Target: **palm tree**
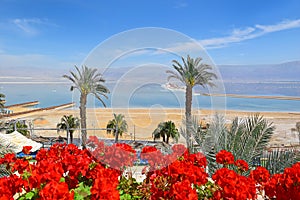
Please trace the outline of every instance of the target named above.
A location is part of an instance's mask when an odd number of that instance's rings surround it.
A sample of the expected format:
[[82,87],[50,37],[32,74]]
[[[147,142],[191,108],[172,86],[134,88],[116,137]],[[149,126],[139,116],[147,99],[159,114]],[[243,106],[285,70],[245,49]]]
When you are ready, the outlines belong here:
[[12,123],[10,123],[7,130],[7,134],[11,133],[15,131],[17,131],[23,135],[27,137],[29,136],[30,132],[28,129],[28,127],[25,122],[16,121],[12,121]]
[[298,132],[299,143],[300,145],[300,122],[298,122],[296,123],[296,127],[295,127],[297,132]]
[[285,168],[290,167],[297,162],[299,162],[300,160],[300,155],[299,150],[298,152],[296,148],[293,148],[289,149],[276,149],[266,152],[264,156],[263,154],[264,160],[265,161],[261,163],[261,167],[262,166],[268,169],[268,170],[271,174],[282,173],[283,173]]
[[1,93],[0,94],[0,114],[4,107],[4,104],[5,100],[1,98],[5,98],[5,95]]
[[195,59],[191,58],[188,54],[187,59],[182,57],[183,66],[177,61],[173,59],[173,66],[176,71],[172,71],[168,70],[167,73],[169,73],[168,81],[173,78],[178,80],[183,83],[186,87],[185,96],[185,108],[186,130],[187,138],[186,140],[188,149],[189,147],[190,149],[192,122],[191,110],[192,106],[192,91],[194,86],[199,85],[203,87],[209,86],[211,87],[216,85],[212,81],[217,78],[216,74],[212,72],[212,66],[207,64],[201,63],[202,59],[200,56]]
[[168,122],[163,122],[159,123],[157,128],[154,131],[152,135],[153,135],[154,139],[159,139],[161,137],[163,138],[163,142],[169,143],[169,139],[170,137],[176,140],[176,142],[177,142],[180,135],[179,134],[178,130],[175,125],[174,122],[170,121],[166,121]]
[[[206,136],[208,125],[205,130],[204,128],[203,128],[199,120],[196,116],[192,116],[192,129],[191,134],[194,139],[194,141],[198,144],[197,147],[198,145],[201,149]],[[184,126],[180,128],[180,135],[182,135],[186,140],[187,138],[186,131],[186,127]],[[191,152],[198,151],[193,147],[195,146],[191,145]],[[186,125],[186,122],[183,118],[183,124]]]
[[75,85],[71,86],[71,91],[75,90],[73,89],[78,89],[80,93],[80,114],[82,138],[82,145],[84,149],[86,146],[87,137],[86,124],[86,109],[87,97],[89,94],[93,94],[103,105],[105,108],[106,106],[104,102],[101,98],[103,96],[107,98],[106,94],[109,93],[109,89],[102,84],[106,81],[103,78],[102,74],[97,72],[97,69],[93,68],[89,68],[86,66],[82,66],[81,70],[81,72],[77,66],[75,66],[76,72],[74,72],[70,71],[71,76],[67,75],[62,76],[68,79]]
[[228,127],[223,116],[216,115],[215,119],[211,123],[205,135],[205,138],[202,144],[202,149],[206,156],[210,164],[208,165],[210,173],[212,173],[219,167],[215,165],[215,156],[219,151],[224,149],[228,151],[232,152],[236,159],[242,159],[250,164],[256,158],[261,156],[269,143],[271,138],[274,133],[275,128],[273,124],[269,122],[261,116],[257,115],[254,115],[244,119],[241,119],[236,117]]
[[[8,153],[12,153],[16,151],[17,147],[11,144],[7,145],[3,145],[6,143],[4,139],[2,138],[0,138],[0,158],[4,157],[4,155]],[[0,178],[11,175],[12,173],[13,172],[9,172],[11,171],[7,169],[5,165],[1,165],[0,163]]]
[[125,119],[124,120],[125,116],[121,114],[116,115],[118,114],[113,113],[114,118],[108,122],[107,127],[107,132],[108,134],[113,133],[113,136],[115,136],[115,144],[116,142],[117,144],[119,135],[122,136],[123,133],[127,131],[128,127],[128,125]]
[[68,133],[70,137],[70,143],[73,143],[73,134],[75,130],[76,129],[80,127],[80,122],[79,118],[75,117],[72,115],[66,116],[68,115],[64,115],[61,119],[61,122],[57,124],[57,128],[59,132],[61,130],[67,131],[67,135]]

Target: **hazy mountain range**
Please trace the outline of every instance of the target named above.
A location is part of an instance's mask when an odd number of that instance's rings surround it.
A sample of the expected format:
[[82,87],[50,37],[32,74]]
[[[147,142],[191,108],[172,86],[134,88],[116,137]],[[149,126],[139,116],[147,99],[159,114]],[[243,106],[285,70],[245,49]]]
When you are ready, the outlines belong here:
[[[300,81],[300,61],[294,61],[292,62],[287,62],[279,64],[250,65],[219,65],[217,66],[222,76],[222,79],[226,82],[269,82],[292,81]],[[62,82],[62,81],[66,82],[66,80],[62,78],[63,74],[69,74],[69,69],[46,68],[30,67],[8,67],[10,68],[0,67],[0,82]],[[144,68],[139,70],[135,70],[135,73],[131,73],[131,76],[134,77],[134,80],[140,80],[148,76],[154,81],[163,82],[166,80],[167,74],[163,72],[162,74],[153,71],[151,67]],[[113,82],[119,80],[123,76],[127,74],[130,70],[134,72],[134,69],[127,67],[123,67],[121,68],[111,68],[105,72],[105,77],[108,81]]]
[[234,81],[232,82],[239,81],[300,81],[300,61],[294,61],[292,62],[287,62],[279,64],[257,65],[222,65],[218,66],[221,74],[222,74],[223,80],[228,81]]

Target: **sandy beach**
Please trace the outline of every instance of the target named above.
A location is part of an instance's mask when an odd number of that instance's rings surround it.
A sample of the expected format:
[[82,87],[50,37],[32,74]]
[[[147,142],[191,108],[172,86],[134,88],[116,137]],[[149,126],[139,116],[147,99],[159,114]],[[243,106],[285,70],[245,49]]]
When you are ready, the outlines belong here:
[[[123,135],[120,139],[133,139],[134,135],[137,140],[152,140],[152,133],[159,123],[160,122],[170,120],[174,121],[178,128],[182,125],[182,121],[184,114],[184,109],[174,108],[122,108],[115,109],[109,108],[98,108],[94,109],[87,109],[87,120],[88,128],[95,129],[105,128],[108,121],[112,119],[114,113],[120,113],[125,115],[125,118],[128,124],[128,132]],[[294,128],[297,121],[300,121],[300,113],[294,112],[295,113],[287,112],[260,112],[269,122],[273,122],[276,128],[274,136],[271,141],[271,146],[278,146],[294,144],[298,144],[299,142],[297,133],[290,130]],[[16,116],[13,118],[25,119],[32,122],[34,124],[34,128],[41,128],[45,129],[50,128],[55,128],[57,123],[59,123],[60,119],[63,115],[73,115],[79,117],[79,109],[67,109],[63,110],[50,110],[42,111]],[[199,120],[204,121],[209,123],[213,118],[216,112],[224,115],[227,123],[237,116],[243,118],[254,114],[258,112],[238,111],[226,110],[226,112],[222,111],[200,110],[193,110],[193,114],[197,116]],[[65,133],[58,133],[54,130],[35,130],[34,134],[38,136],[56,136],[60,135],[65,137]],[[112,135],[108,135],[105,130],[89,130],[87,135],[95,135],[104,138],[112,138]],[[23,108],[15,108],[14,112],[18,112],[18,109],[25,109]],[[75,133],[75,137],[79,137],[79,132]],[[184,139],[181,137],[180,142],[184,143]]]

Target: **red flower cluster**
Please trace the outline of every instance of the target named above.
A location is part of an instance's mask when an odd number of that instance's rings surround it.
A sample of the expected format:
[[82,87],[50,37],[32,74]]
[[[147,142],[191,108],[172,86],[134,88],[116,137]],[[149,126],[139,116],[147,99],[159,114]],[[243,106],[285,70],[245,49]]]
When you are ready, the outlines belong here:
[[30,150],[32,149],[32,146],[23,146],[22,152],[25,154],[30,154]]
[[239,200],[254,199],[256,198],[256,194],[255,181],[252,179],[238,174],[234,171],[226,168],[222,168],[218,170],[217,170],[215,174],[211,177],[215,182],[221,189],[217,190],[214,194],[214,198],[217,199],[232,199]]
[[265,191],[266,195],[270,198],[275,198],[285,200],[300,199],[300,162],[298,162],[291,167],[285,169],[283,174],[277,174],[273,175],[265,187]]
[[[73,199],[74,195],[74,189],[78,186],[79,182],[83,182],[87,185],[92,185],[92,193],[91,198],[96,199],[100,196],[100,199],[110,199],[111,196],[119,196],[119,191],[117,190],[118,178],[121,173],[115,170],[108,169],[101,165],[97,164],[93,158],[87,150],[80,150],[75,145],[55,144],[48,150],[42,149],[37,153],[36,162],[31,163],[27,160],[22,158],[18,159],[15,158],[14,154],[6,154],[4,158],[0,159],[0,164],[5,164],[7,168],[13,173],[18,172],[21,176],[12,175],[8,177],[0,178],[0,199],[12,199],[14,194],[19,193],[23,190],[27,193],[37,189],[37,197],[40,199]],[[101,187],[98,186],[97,183],[101,183]],[[99,175],[103,173],[103,177]]]
[[65,182],[61,182],[51,181],[39,192],[40,198],[41,199],[49,200],[52,199],[56,199],[65,200],[74,199],[74,194],[72,191],[70,194],[68,186]]
[[[187,150],[181,146],[174,146],[172,155],[165,155],[159,154],[155,148],[151,147],[145,147],[142,151],[143,159],[147,159],[153,162],[157,162],[162,163],[162,159],[166,163],[170,162],[170,164],[164,166],[159,169],[152,171],[148,172],[147,177],[145,181],[150,183],[150,187],[151,199],[170,199],[170,198],[179,200],[184,199],[198,199],[196,190],[194,186],[199,185],[205,184],[207,181],[208,175],[205,171],[206,164],[206,160],[205,156],[200,153],[194,154],[189,154]],[[156,160],[155,155],[159,156],[160,160]]]
[[182,156],[183,154],[187,154],[188,152],[188,150],[184,145],[180,144],[176,144],[172,146],[172,148],[173,154],[177,156],[178,157]]
[[106,168],[101,165],[97,165],[93,171],[94,171],[91,177],[93,181],[93,184],[91,190],[91,198],[92,200],[105,199],[119,199],[120,197],[119,191],[117,189],[119,182],[118,178],[121,174],[120,172],[114,169],[112,169]]
[[266,168],[258,166],[256,169],[250,172],[250,177],[256,181],[256,183],[263,187],[268,181],[270,177],[270,173],[269,172]]
[[141,154],[141,159],[146,160],[148,161],[151,170],[158,169],[159,169],[163,162],[162,162],[164,158],[163,154],[157,149],[155,147],[151,146],[147,146],[143,148]]
[[105,146],[103,141],[100,141],[94,136],[89,138],[88,144],[94,148],[90,148],[90,151],[93,156],[96,160],[109,167],[120,170],[127,166],[132,166],[134,162],[137,158],[136,155],[136,151],[129,145],[124,143],[120,143],[114,144],[111,146]]
[[249,170],[249,167],[247,162],[243,160],[237,159],[239,160],[236,160],[234,164],[235,164],[235,165],[238,169],[238,171],[244,172]]
[[0,199],[7,200],[12,200],[14,195],[17,193],[23,192],[22,191],[21,187],[22,188],[24,183],[22,180],[22,179],[15,175],[10,175],[12,176],[0,178]]
[[105,152],[104,153],[102,162],[112,168],[117,169],[122,169],[127,166],[132,166],[134,161],[136,160],[136,153],[134,149],[129,145],[124,143],[119,143],[115,144],[112,144],[114,145],[105,148]]
[[[115,144],[111,146],[106,146],[96,138],[91,138],[89,145],[92,151],[78,149],[75,145],[55,144],[49,150],[41,149],[36,156],[36,162],[31,162],[24,158],[16,158],[14,154],[7,154],[0,160],[0,164],[5,166],[12,174],[7,177],[0,178],[0,199],[13,199],[14,195],[23,192],[22,199],[29,192],[33,199],[72,199],[81,194],[78,190],[83,186],[88,191],[82,199],[120,199],[120,193],[118,189],[124,179],[123,172],[118,170],[131,165],[136,158],[136,152],[127,144]],[[285,169],[284,173],[271,176],[266,168],[258,167],[250,173],[249,177],[243,176],[240,172],[249,171],[248,164],[242,160],[235,160],[232,154],[224,150],[220,151],[216,156],[217,162],[230,167],[217,170],[212,176],[214,183],[208,183],[208,175],[205,171],[207,163],[205,156],[200,153],[192,154],[182,145],[173,145],[171,154],[164,155],[154,147],[144,147],[141,154],[141,159],[147,159],[150,165],[150,171],[146,173],[146,180],[134,190],[140,190],[139,196],[145,195],[145,199],[152,199],[197,200],[201,189],[213,184],[211,199],[235,199],[240,200],[257,198],[257,192],[265,192],[265,198],[272,199],[300,199],[300,163],[296,163],[291,167]],[[234,163],[235,167],[229,166]],[[238,169],[236,171],[230,169]]]
[[216,159],[216,161],[217,163],[225,165],[232,164],[234,163],[234,157],[232,153],[225,150],[221,150],[218,154],[217,152]]

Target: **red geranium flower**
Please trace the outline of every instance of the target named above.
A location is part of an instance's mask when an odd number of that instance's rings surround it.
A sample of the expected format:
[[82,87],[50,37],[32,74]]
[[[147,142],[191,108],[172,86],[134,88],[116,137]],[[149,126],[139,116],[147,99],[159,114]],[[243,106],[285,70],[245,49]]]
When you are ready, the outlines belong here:
[[249,169],[249,167],[247,162],[243,160],[237,160],[236,159],[235,164],[238,168],[238,170],[242,171],[242,172],[250,170]]
[[222,164],[226,165],[229,164],[233,164],[234,162],[234,157],[232,153],[225,150],[221,150],[218,154],[217,152],[216,158],[216,162]]
[[292,167],[288,168],[285,169],[283,174],[274,174],[270,179],[265,185],[265,192],[267,196],[271,199],[275,197],[276,197],[276,199],[288,200],[293,199],[300,199],[300,164],[296,162]]
[[183,145],[181,144],[176,144],[172,146],[172,149],[173,153],[176,157],[180,157],[181,156],[189,150]]
[[266,168],[258,166],[255,170],[251,171],[250,176],[250,177],[256,181],[256,183],[263,185],[268,182],[269,178],[270,178],[270,174],[268,170]]
[[220,189],[215,192],[214,195],[214,199],[235,199],[239,200],[248,199],[256,199],[256,193],[255,182],[250,178],[245,177],[238,174],[234,171],[226,168],[222,168],[218,170],[213,174],[212,178],[215,182],[220,188]]
[[30,154],[30,150],[32,149],[32,146],[23,146],[22,152],[25,154]]

